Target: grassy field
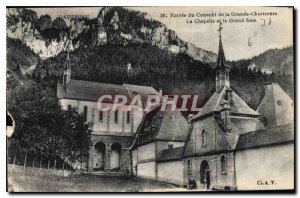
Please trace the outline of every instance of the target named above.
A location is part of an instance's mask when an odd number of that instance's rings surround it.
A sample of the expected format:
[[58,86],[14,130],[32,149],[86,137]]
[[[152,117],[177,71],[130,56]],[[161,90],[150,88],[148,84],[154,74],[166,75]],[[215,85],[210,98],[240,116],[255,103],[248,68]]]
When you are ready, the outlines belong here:
[[80,175],[68,177],[49,176],[29,175],[30,174],[14,173],[15,174],[8,173],[8,185],[13,188],[13,192],[136,192],[159,191],[174,191],[179,190],[172,185],[164,183],[152,181],[121,177],[109,177],[89,175]]

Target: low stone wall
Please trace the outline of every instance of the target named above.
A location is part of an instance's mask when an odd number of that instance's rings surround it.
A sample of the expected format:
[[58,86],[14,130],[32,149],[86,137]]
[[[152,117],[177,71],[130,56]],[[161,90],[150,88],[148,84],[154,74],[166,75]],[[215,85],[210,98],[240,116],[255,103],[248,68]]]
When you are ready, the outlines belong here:
[[23,173],[30,175],[50,176],[54,176],[69,177],[71,174],[72,176],[73,171],[65,170],[61,170],[49,169],[34,167],[25,167],[17,165],[9,164],[7,166],[7,170],[9,174],[16,174],[20,173],[25,174]]
[[160,181],[175,184],[181,186],[185,185],[184,184],[184,175],[183,177],[184,171],[184,166],[183,161],[179,160],[181,161],[173,161],[160,163],[156,164],[158,165],[158,171],[157,180]]

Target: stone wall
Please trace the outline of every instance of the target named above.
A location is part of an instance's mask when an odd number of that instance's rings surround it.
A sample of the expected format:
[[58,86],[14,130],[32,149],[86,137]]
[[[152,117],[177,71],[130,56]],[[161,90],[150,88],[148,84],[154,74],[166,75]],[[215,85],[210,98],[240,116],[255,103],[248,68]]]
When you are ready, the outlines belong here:
[[133,171],[137,177],[142,178],[154,179],[156,178],[156,174],[157,166],[155,161],[156,155],[156,142],[153,142],[148,144],[144,145],[138,147],[132,151],[133,155],[132,156],[133,167]]
[[157,143],[153,142],[145,145],[140,146],[137,148],[138,154],[138,163],[140,162],[152,160],[155,160],[156,155],[155,148],[155,144]]
[[[237,190],[261,190],[284,189],[294,189],[294,144],[286,144],[284,145],[277,145],[270,147],[263,147],[255,149],[250,149],[236,152],[236,176]],[[267,181],[268,185],[265,185]],[[271,182],[274,181],[274,184]]]
[[141,178],[150,179],[156,179],[156,162],[154,161],[150,162],[139,163],[137,167],[137,177]]
[[[136,176],[142,178],[155,179],[159,180],[158,169],[159,169],[159,165],[156,161],[157,158],[159,154],[162,150],[168,149],[168,145],[171,144],[175,147],[183,146],[183,142],[161,141],[156,141],[151,143],[144,145],[138,147],[132,151],[133,173]],[[162,171],[165,167],[166,166],[162,165],[161,170]],[[174,180],[171,177],[170,180]],[[172,182],[173,183],[174,183],[176,179]],[[180,172],[181,176],[183,175]],[[183,182],[179,182],[180,184]],[[182,179],[180,180],[183,180],[183,176]],[[162,180],[162,178],[159,179]],[[183,162],[178,162],[181,163]],[[168,180],[167,178],[166,181]]]
[[181,160],[177,161],[173,161],[160,163],[156,164],[158,165],[158,173],[157,180],[170,183],[181,185],[184,185],[184,175],[183,177],[184,171],[184,162]]

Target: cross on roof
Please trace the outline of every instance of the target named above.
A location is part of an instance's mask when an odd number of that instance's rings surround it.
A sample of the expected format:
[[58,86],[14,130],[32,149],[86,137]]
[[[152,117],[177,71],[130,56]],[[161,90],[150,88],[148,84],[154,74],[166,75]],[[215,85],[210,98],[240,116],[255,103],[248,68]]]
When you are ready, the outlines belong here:
[[221,32],[223,28],[222,25],[221,21],[220,24],[218,31],[219,33],[219,37],[221,37]]

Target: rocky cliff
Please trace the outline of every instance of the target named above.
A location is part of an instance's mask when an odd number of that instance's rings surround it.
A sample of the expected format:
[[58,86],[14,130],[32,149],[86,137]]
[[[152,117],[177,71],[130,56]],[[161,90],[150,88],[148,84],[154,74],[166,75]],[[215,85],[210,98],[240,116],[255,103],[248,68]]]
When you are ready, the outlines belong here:
[[116,44],[125,46],[129,44],[150,44],[169,51],[173,53],[185,53],[197,60],[207,63],[216,62],[216,54],[199,48],[192,44],[181,40],[173,30],[167,29],[165,25],[158,21],[153,20],[147,13],[129,10],[119,7],[103,7],[96,18],[92,19],[71,19],[69,26],[63,19],[59,18],[53,19],[48,15],[37,16],[35,12],[31,10],[22,8],[7,8],[7,36],[11,38],[19,39],[43,59],[55,56],[61,52],[69,50],[73,50],[81,47],[85,48],[91,45],[95,45]]

